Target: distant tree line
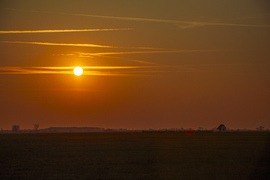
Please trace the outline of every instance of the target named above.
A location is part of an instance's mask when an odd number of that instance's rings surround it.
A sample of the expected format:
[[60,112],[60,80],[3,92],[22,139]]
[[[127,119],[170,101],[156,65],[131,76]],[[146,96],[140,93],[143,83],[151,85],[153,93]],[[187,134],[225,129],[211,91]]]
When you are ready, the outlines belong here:
[[5,130],[1,129],[1,133],[61,133],[66,132],[64,133],[81,132],[141,132],[145,133],[166,132],[171,132],[169,133],[176,132],[187,132],[191,133],[196,131],[197,132],[213,132],[218,131],[222,132],[229,131],[269,131],[269,129],[267,129],[263,126],[258,127],[253,130],[249,129],[227,129],[225,125],[224,124],[220,124],[217,128],[215,127],[211,129],[206,129],[202,127],[199,127],[195,130],[191,128],[186,129],[184,128],[173,128],[155,129],[137,130],[131,129],[133,130],[120,128],[118,129],[108,129],[96,127],[52,127],[44,129],[39,129],[39,126],[40,127],[38,123],[34,123],[36,124],[33,124],[33,129],[20,129],[20,125],[12,125],[12,126],[11,130]]

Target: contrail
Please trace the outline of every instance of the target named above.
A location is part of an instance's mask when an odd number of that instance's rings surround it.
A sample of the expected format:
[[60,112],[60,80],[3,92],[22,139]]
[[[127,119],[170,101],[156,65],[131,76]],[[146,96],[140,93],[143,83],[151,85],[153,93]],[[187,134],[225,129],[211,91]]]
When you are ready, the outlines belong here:
[[136,49],[140,49],[151,50],[149,49],[156,50],[160,50],[161,48],[144,47],[124,47],[108,46],[104,45],[90,44],[68,43],[59,43],[43,42],[34,42],[18,41],[0,41],[0,42],[5,43],[23,44],[27,44],[40,45],[57,46],[69,46],[86,47],[91,47],[108,48],[119,48]]
[[128,17],[110,16],[99,15],[85,14],[80,14],[60,13],[55,13],[46,11],[42,11],[26,10],[28,11],[23,10],[6,8],[6,9],[16,11],[28,12],[39,13],[43,13],[56,14],[65,15],[82,16],[87,17],[102,18],[111,19],[122,20],[135,21],[154,22],[164,23],[179,24],[187,24],[188,26],[187,26],[183,28],[188,28],[189,25],[190,25],[190,27],[207,26],[225,26],[244,27],[255,27],[270,28],[270,25],[264,25],[246,24],[226,23],[222,23],[204,22],[194,21],[174,20],[159,19],[151,18],[132,17]]
[[[78,57],[91,58],[97,56],[101,56],[106,58],[123,59],[123,60],[135,62],[145,64],[159,65],[161,64],[145,61],[137,60],[126,58],[120,57],[116,57],[113,55],[117,55],[136,54],[152,54],[175,53],[201,53],[212,52],[229,51],[225,49],[215,49],[203,50],[199,50],[193,49],[195,50],[169,50],[151,51],[136,51],[112,52],[105,52],[95,53],[77,52],[69,54],[59,54],[62,56],[75,56],[77,55]],[[113,56],[110,56],[111,55]]]
[[56,46],[67,46],[82,47],[92,47],[107,48],[116,48],[112,46],[99,45],[93,44],[76,44],[70,43],[72,44],[68,43],[58,43],[42,42],[31,42],[15,41],[0,41],[3,43],[7,43],[22,44],[26,44],[41,45]]
[[145,54],[162,53],[195,53],[206,52],[210,52],[225,51],[223,50],[198,50],[194,49],[196,50],[172,50],[166,51],[162,50],[158,51],[137,51],[121,52],[109,52],[93,53],[79,53],[79,55],[83,57],[96,56],[113,55],[131,54]]
[[[103,55],[102,57],[113,59],[121,59],[126,61],[137,62],[137,63],[146,64],[158,65],[160,64],[146,61],[137,60],[126,58],[111,56]],[[76,53],[78,54],[73,53],[75,54],[70,53],[72,54],[60,54],[60,56],[76,56],[81,57],[92,58],[92,56],[83,55],[83,53],[81,52]]]
[[130,30],[133,28],[121,28],[119,29],[74,29],[58,30],[34,30],[18,31],[0,31],[0,34],[16,34],[33,33],[58,33],[75,32],[90,32],[107,31],[117,31],[126,30]]
[[116,59],[121,59],[126,61],[137,62],[135,63],[145,64],[158,65],[158,66],[161,64],[146,61],[132,59],[120,57],[108,56],[104,56],[102,57],[113,59],[111,58]]
[[226,23],[220,23],[204,22],[190,21],[172,20],[158,19],[146,18],[128,17],[109,16],[96,15],[84,14],[76,14],[58,13],[60,14],[67,15],[82,16],[100,18],[112,19],[121,20],[137,21],[156,22],[164,23],[183,24],[190,24],[193,26],[207,26],[205,25],[212,26],[226,26],[245,27],[264,27],[269,28],[270,26],[270,25],[263,25],[245,24]]

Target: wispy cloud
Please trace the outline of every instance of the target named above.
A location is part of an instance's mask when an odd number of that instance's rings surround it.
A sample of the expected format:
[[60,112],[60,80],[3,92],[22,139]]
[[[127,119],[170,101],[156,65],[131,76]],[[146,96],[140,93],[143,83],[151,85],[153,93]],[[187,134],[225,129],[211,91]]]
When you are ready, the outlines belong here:
[[105,52],[93,53],[79,52],[64,54],[59,54],[57,55],[64,56],[74,56],[86,58],[92,58],[97,56],[101,56],[104,58],[117,59],[121,59],[127,61],[136,62],[142,64],[160,65],[160,64],[152,62],[145,61],[132,59],[128,58],[118,57],[120,56],[113,56],[116,55],[137,54],[145,54],[164,53],[199,53],[214,52],[227,51],[229,50],[221,49],[211,49],[209,50],[170,50],[164,51],[166,50],[154,51],[126,51],[118,52],[120,51],[110,52]]
[[160,64],[147,61],[138,60],[127,58],[120,57],[110,56],[103,56],[104,59],[104,57],[107,58],[113,59],[111,58],[116,59],[120,59],[121,60],[134,62],[142,64],[146,64],[150,65],[148,64],[153,65],[160,65]]
[[192,21],[178,20],[158,19],[154,18],[134,17],[112,16],[98,15],[88,14],[84,14],[72,13],[74,14],[66,13],[55,13],[46,11],[24,10],[16,9],[6,8],[7,10],[18,11],[27,12],[40,13],[57,14],[64,15],[81,16],[85,17],[102,18],[109,19],[122,20],[133,21],[150,22],[163,23],[180,24],[180,27],[182,23],[182,26],[187,28],[203,26],[225,26],[244,27],[251,27],[266,28],[270,28],[270,25],[266,24],[258,25],[260,24],[252,24],[232,23],[222,23],[210,22]]
[[131,30],[131,28],[121,28],[119,29],[73,29],[57,30],[34,30],[18,31],[0,31],[0,34],[16,34],[33,33],[59,33],[76,32],[90,32],[107,31],[116,31],[127,30]]
[[[127,58],[119,57],[104,55],[101,56],[104,58],[115,59],[127,61],[136,62],[142,64],[160,65],[161,64],[146,61],[138,60]],[[84,55],[80,52],[76,53],[78,54],[73,53],[65,54],[55,54],[53,55],[66,56],[75,56],[88,58],[92,58],[95,56],[90,56]]]
[[[85,70],[84,71],[83,75],[105,76],[137,76],[146,75],[165,72],[193,72],[194,70],[193,68],[182,66],[177,67],[173,66],[87,66],[85,67],[81,67]],[[0,74],[8,74],[12,75],[21,74],[63,74],[69,75],[73,74],[73,71],[74,67],[0,67]]]
[[72,69],[65,67],[48,68],[44,67],[0,67],[0,74],[72,74]]
[[107,48],[121,48],[132,49],[149,50],[161,50],[161,48],[147,47],[126,47],[110,46],[105,45],[89,44],[72,43],[60,43],[44,42],[36,42],[20,41],[0,41],[3,43],[21,44],[26,44],[39,45],[56,46],[65,46],[82,47],[90,47]]
[[92,53],[82,53],[84,52],[77,53],[80,55],[78,56],[85,57],[98,56],[111,55],[115,55],[132,54],[145,54],[162,53],[193,53],[208,52],[212,52],[225,51],[223,50],[171,50],[165,51],[159,50],[161,51],[137,51],[115,52],[108,52]]
[[[73,69],[76,67],[0,67],[0,74],[73,74]],[[91,75],[92,73],[88,74],[90,73],[87,71],[97,70],[112,70],[131,69],[138,69],[151,68],[155,68],[158,66],[86,66],[81,68],[85,69],[83,70],[85,71],[84,74],[89,75]]]
[[129,17],[108,16],[99,15],[81,14],[76,14],[58,13],[60,14],[67,15],[82,16],[100,18],[112,19],[121,20],[135,21],[154,22],[165,23],[180,24],[184,24],[188,25],[186,26],[187,28],[189,24],[190,27],[207,26],[226,26],[243,27],[259,27],[270,28],[270,25],[264,25],[246,24],[227,23],[219,23],[207,22],[191,21],[173,20],[159,19],[147,18]]
[[195,22],[197,23],[182,24],[177,24],[175,25],[181,29],[186,29],[198,27],[205,26],[203,23],[199,23]]
[[93,44],[82,44],[66,43],[59,43],[43,42],[33,42],[17,41],[1,41],[2,43],[6,43],[23,44],[28,44],[39,45],[56,46],[65,46],[82,47],[91,47],[108,48],[114,48],[116,47],[110,46],[101,45]]

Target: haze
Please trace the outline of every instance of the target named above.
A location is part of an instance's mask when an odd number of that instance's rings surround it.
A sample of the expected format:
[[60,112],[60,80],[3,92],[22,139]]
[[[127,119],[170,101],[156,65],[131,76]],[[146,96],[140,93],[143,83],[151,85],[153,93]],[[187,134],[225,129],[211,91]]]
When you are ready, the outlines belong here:
[[[16,123],[22,128],[33,128],[33,124],[39,123],[41,128],[56,126],[83,126],[111,128],[145,129],[152,128],[213,128],[222,123],[229,128],[247,128],[254,129],[260,125],[270,128],[270,50],[270,14],[268,1],[264,0],[254,1],[250,0],[204,1],[164,1],[158,0],[138,1],[104,0],[93,1],[81,0],[37,1],[1,0],[0,8],[0,128],[9,129]],[[78,77],[73,74],[73,67],[84,67],[84,74]]]

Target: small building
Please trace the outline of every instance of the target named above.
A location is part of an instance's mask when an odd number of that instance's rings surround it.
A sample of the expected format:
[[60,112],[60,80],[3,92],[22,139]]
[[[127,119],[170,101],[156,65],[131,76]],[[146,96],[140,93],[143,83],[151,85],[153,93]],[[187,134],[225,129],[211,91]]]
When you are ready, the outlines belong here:
[[226,130],[226,126],[224,124],[220,124],[218,128],[217,129],[221,132],[225,132]]

